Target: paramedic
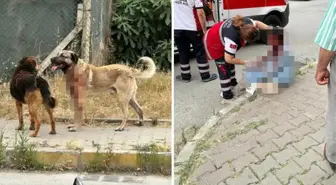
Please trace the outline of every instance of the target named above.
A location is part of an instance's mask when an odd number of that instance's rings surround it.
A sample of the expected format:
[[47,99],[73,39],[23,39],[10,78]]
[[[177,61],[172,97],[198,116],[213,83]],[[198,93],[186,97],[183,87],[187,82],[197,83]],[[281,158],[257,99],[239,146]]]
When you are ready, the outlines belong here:
[[[203,6],[202,0],[174,0],[174,41],[177,47],[179,53],[181,74],[176,76],[176,79],[181,81],[188,82],[191,80],[190,67],[189,61],[190,43],[196,53],[196,58],[201,78],[203,82],[208,82],[217,79],[217,74],[210,74],[209,67],[202,41],[202,34],[198,33],[196,23],[195,17],[193,13],[193,8],[197,9]],[[203,31],[207,31],[204,28]]]
[[260,38],[260,34],[259,29],[264,30],[272,29],[273,28],[259,21],[253,20],[247,17],[243,17],[239,15],[235,16],[235,17],[227,19],[212,26],[205,34],[203,39],[205,50],[209,60],[215,60],[219,75],[220,79],[221,95],[225,100],[231,100],[234,96],[233,91],[235,94],[238,89],[238,85],[237,81],[235,77],[235,65],[244,65],[245,61],[235,57],[236,52],[248,42],[251,43],[256,41]]

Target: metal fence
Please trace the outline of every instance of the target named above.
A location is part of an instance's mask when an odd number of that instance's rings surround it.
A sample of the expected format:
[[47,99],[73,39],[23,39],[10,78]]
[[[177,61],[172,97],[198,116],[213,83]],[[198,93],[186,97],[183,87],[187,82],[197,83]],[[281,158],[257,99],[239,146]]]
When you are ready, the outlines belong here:
[[107,39],[109,32],[109,25],[111,13],[112,0],[9,0],[0,0],[0,83],[8,80],[13,71],[15,64],[23,57],[29,55],[37,56],[40,60],[47,64],[49,58],[56,54],[59,50],[66,49],[72,49],[79,53],[81,57],[89,61],[94,59],[99,64],[103,64],[102,59],[96,59],[106,47]]

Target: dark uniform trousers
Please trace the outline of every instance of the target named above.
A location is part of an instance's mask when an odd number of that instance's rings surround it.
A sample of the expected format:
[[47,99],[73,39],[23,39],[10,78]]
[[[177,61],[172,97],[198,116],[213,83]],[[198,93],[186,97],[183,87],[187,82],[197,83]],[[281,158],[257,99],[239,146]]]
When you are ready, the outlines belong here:
[[215,60],[216,65],[218,70],[220,81],[221,90],[223,98],[226,99],[232,99],[234,95],[233,94],[231,90],[231,88],[236,86],[238,84],[236,79],[235,76],[235,65],[233,64],[226,63],[224,57],[220,58]]
[[188,80],[191,78],[190,69],[189,59],[190,55],[190,44],[191,44],[196,55],[196,59],[197,61],[198,67],[202,80],[210,78],[209,65],[206,56],[204,46],[202,41],[203,33],[202,31],[177,30],[174,30],[174,41],[177,47],[179,53],[180,63],[181,75],[182,79]]

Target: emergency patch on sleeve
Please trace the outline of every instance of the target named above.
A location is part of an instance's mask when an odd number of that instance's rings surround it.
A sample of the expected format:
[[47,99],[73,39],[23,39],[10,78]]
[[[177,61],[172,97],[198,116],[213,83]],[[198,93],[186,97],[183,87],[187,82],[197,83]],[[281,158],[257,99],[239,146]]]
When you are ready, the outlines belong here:
[[234,44],[230,44],[230,48],[232,49],[236,49],[237,47],[238,46]]
[[225,52],[229,54],[234,55],[236,54],[238,45],[233,41],[230,39],[226,37],[224,38],[225,46]]

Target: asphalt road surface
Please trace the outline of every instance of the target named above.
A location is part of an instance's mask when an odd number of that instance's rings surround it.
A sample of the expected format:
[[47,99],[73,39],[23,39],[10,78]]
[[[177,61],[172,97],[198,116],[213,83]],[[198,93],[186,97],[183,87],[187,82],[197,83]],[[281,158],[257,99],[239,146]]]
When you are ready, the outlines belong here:
[[[73,185],[74,180],[77,174],[73,173],[49,173],[37,172],[25,173],[14,171],[5,172],[0,170],[0,185]],[[157,184],[164,185],[170,185],[171,181],[169,177],[151,176],[139,176],[119,175],[113,174],[115,175],[90,175],[87,174],[79,176],[82,178],[83,185],[159,185]]]
[[[201,83],[195,59],[191,59],[191,68],[193,77],[193,81],[189,83],[186,83],[175,81],[175,93],[174,91],[175,109],[174,115],[175,121],[175,143],[180,142],[182,130],[186,128],[195,126],[200,128],[214,112],[224,107],[220,103],[221,98],[220,97],[219,82],[218,80],[206,83]],[[329,0],[313,0],[309,1],[289,1],[290,5],[290,13],[289,24],[284,28],[288,34],[288,40],[292,53],[297,61],[305,58],[317,58],[318,52],[318,46],[314,43],[314,39],[323,16],[328,4]],[[238,52],[237,57],[251,60],[255,59],[259,56],[266,56],[267,45],[257,44],[245,47]],[[174,70],[175,74],[180,74],[179,64],[176,61]],[[237,79],[241,79],[241,70],[238,66],[236,70]],[[210,61],[211,71],[217,73],[213,61]]]

